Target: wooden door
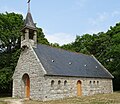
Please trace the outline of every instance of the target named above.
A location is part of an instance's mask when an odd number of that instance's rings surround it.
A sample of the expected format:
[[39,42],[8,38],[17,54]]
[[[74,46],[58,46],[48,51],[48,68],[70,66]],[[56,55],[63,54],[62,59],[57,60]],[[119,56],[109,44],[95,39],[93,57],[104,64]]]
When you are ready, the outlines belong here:
[[30,79],[28,74],[24,74],[22,78],[22,79],[24,83],[24,97],[29,99],[30,97]]
[[29,76],[27,76],[26,81],[25,88],[26,98],[29,98],[30,96],[30,81]]
[[24,97],[26,98],[30,98],[30,79],[28,74],[24,74],[22,79],[24,83],[24,95],[25,93]]
[[82,95],[81,82],[82,81],[78,81],[77,84],[77,96],[81,96]]

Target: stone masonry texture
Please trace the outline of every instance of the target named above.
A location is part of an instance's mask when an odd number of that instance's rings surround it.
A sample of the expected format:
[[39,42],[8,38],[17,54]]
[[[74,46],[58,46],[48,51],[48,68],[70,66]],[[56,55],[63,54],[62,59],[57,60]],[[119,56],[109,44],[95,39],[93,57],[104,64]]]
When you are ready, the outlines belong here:
[[29,48],[22,51],[15,70],[13,77],[13,97],[18,98],[25,98],[25,87],[23,79],[23,75],[26,74],[28,74],[30,79],[30,99],[35,100],[42,100],[42,101],[59,99],[71,97],[77,96],[77,81],[81,81],[82,95],[83,96],[87,96],[96,94],[101,93],[112,93],[113,91],[112,79],[96,78],[90,78],[72,77],[53,76],[46,76],[46,74],[44,68],[40,62],[39,60],[38,62],[37,56],[34,51],[32,47],[29,47]]

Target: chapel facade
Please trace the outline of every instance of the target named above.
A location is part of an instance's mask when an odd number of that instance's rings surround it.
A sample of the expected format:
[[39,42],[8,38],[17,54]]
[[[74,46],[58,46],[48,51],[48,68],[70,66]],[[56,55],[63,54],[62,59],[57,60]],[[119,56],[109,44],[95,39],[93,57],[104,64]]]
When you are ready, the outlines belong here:
[[96,94],[101,93],[112,93],[113,91],[113,86],[112,81],[113,77],[107,69],[93,56],[86,55],[78,53],[71,52],[64,50],[40,44],[37,44],[37,29],[33,21],[30,11],[28,11],[25,21],[24,27],[22,28],[21,33],[22,31],[21,42],[21,54],[18,61],[13,77],[13,97],[18,98],[26,98],[34,100],[42,100],[42,101],[59,99],[64,98],[79,96],[87,96]]

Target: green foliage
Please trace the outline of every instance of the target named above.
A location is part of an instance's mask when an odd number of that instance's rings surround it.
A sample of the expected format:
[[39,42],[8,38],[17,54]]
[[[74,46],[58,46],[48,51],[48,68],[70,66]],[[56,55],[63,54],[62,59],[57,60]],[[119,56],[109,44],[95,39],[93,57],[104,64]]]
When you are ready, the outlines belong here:
[[61,48],[73,51],[78,52],[80,52],[86,54],[90,54],[90,51],[92,47],[91,46],[93,42],[94,38],[90,35],[88,34],[86,34],[82,36],[76,36],[75,42],[71,43],[72,44],[63,45]]
[[36,29],[38,30],[37,38],[37,42],[43,44],[49,45],[49,43],[47,39],[45,37],[44,33],[43,33],[41,28]]
[[[20,31],[23,26],[24,23],[23,16],[19,14],[11,13],[7,13],[7,12],[4,14],[0,14],[0,50],[3,50],[1,51],[3,52],[0,51],[0,93],[4,92],[5,93],[11,92],[12,86],[11,88],[12,82],[12,76],[14,71],[17,64],[18,59],[20,55],[20,41],[21,33]],[[41,28],[38,28],[38,43],[46,44],[48,45],[49,43],[45,37],[44,33],[43,33]]]
[[57,43],[52,43],[50,44],[52,47],[56,47],[59,48],[61,46]]
[[71,51],[74,51],[73,47],[73,43],[68,43],[70,44],[65,44],[62,46],[60,47],[63,49]]
[[7,52],[11,52],[12,49],[20,46],[17,45],[21,44],[19,42],[21,41],[19,41],[20,39],[20,30],[23,25],[23,16],[19,14],[11,13],[7,13],[6,11],[6,14],[0,14],[0,39],[2,42],[2,48],[7,47],[7,51],[6,49]]
[[[11,85],[13,72],[10,67],[6,67],[0,70],[0,91],[3,92],[7,92],[11,91]],[[7,90],[6,91],[6,89],[7,89]]]
[[7,93],[12,91],[12,84],[11,86],[12,82],[12,76],[18,60],[20,53],[20,49],[19,49],[15,50],[15,51],[11,53],[7,53],[5,52],[0,54],[0,91],[4,93]]

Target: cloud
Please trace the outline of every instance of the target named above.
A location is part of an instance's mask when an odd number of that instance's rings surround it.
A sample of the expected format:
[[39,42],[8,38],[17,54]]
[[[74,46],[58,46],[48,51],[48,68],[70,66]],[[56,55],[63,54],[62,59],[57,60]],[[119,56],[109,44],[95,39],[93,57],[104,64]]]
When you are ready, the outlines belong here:
[[61,45],[70,43],[74,41],[75,41],[76,36],[71,34],[65,33],[55,33],[53,34],[45,33],[46,38],[47,38],[50,43],[57,43]]
[[90,18],[88,19],[88,23],[92,25],[98,25],[98,24],[103,22],[107,20],[109,18],[109,14],[105,12],[101,13],[100,15],[100,13],[95,17],[97,18]]
[[112,17],[119,16],[120,16],[120,11],[116,11],[118,10],[114,11],[111,13]]
[[78,0],[75,2],[76,6],[82,7],[85,6],[85,5],[88,0]]
[[89,18],[88,20],[88,24],[91,26],[87,32],[91,34],[101,32],[101,31],[106,32],[108,29],[110,25],[114,25],[116,23],[114,22],[118,22],[115,20],[118,20],[119,22],[120,16],[120,11],[114,10],[115,11],[108,12],[98,13],[96,17],[94,18]]
[[69,9],[73,11],[79,11],[79,13],[82,9],[83,8],[85,7],[85,9],[88,2],[87,1],[89,0],[73,0],[73,3],[72,3],[70,8]]
[[98,28],[93,29],[95,28],[89,30],[85,33],[92,34],[90,35],[95,34],[96,34],[100,32],[103,32],[107,31],[102,29]]
[[111,20],[110,21],[114,19],[115,17],[119,18],[120,16],[120,11],[114,10],[116,11],[113,11],[109,13],[110,12],[105,12],[97,14],[98,15],[94,18],[90,18],[88,19],[88,23],[94,26],[99,25],[101,23],[103,23],[107,21],[107,20]]
[[96,34],[100,32],[106,32],[108,28],[106,30],[106,26],[105,23],[108,22],[109,18],[110,18],[110,14],[105,12],[101,13],[98,13],[96,17],[94,18],[90,18],[88,19],[88,23],[90,26],[89,30],[87,32],[90,34]]

